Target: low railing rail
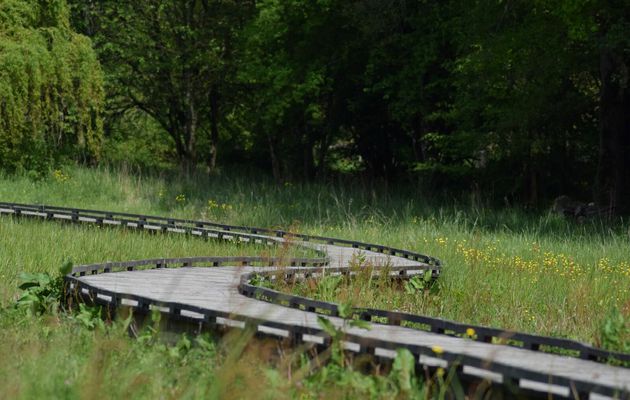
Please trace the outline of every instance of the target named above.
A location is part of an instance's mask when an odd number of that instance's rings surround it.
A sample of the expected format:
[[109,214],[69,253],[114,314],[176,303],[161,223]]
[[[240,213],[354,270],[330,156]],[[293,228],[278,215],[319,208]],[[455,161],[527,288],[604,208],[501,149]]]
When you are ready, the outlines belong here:
[[[618,364],[630,366],[630,354],[612,351],[594,347],[585,343],[569,339],[543,336],[471,324],[457,322],[440,318],[424,316],[401,312],[359,307],[354,307],[349,318],[365,320],[375,323],[391,325],[398,325],[410,328],[435,333],[463,337],[481,342],[502,344],[535,351],[584,359],[602,363]],[[253,279],[267,278],[284,275],[284,278],[293,279],[297,276],[302,279],[320,274],[342,273],[339,269],[316,271],[306,268],[298,268],[283,272],[273,271],[244,274],[239,285],[239,292],[246,296],[273,303],[327,315],[339,316],[339,304],[316,300],[278,291],[270,288],[254,284]],[[417,267],[391,268],[394,277],[406,277],[416,275],[408,270],[415,270],[419,273],[424,271]],[[359,271],[349,271],[351,276]]]

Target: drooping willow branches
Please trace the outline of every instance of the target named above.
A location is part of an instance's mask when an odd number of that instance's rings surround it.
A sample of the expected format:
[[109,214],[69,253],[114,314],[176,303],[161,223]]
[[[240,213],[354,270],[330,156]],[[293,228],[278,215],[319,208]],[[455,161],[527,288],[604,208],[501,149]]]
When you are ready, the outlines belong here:
[[0,5],[0,169],[18,171],[42,171],[55,162],[71,159],[90,161],[98,159],[102,141],[102,112],[104,104],[103,75],[89,39],[72,31],[68,19],[68,11],[65,1],[53,0],[1,0]]

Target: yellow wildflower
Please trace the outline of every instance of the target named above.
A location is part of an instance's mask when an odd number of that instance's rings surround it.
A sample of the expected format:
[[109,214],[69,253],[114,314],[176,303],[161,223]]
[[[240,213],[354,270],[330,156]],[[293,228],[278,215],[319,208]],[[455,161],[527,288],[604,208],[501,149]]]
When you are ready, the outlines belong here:
[[432,351],[438,355],[443,353],[444,351],[444,350],[441,346],[437,345],[433,345],[435,346],[432,346]]

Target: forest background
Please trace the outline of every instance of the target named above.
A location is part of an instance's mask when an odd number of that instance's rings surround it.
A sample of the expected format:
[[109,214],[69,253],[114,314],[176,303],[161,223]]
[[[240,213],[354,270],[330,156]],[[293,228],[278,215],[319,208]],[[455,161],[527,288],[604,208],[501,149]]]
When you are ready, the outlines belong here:
[[630,3],[626,0],[481,0],[477,1],[367,0],[144,0],[0,0],[0,171],[24,173],[36,179],[67,163],[128,165],[143,171],[180,171],[187,174],[217,174],[237,166],[267,171],[278,182],[325,180],[347,177],[373,182],[411,184],[431,192],[468,194],[476,201],[544,207],[560,193],[595,202],[622,214],[630,212],[630,90]]

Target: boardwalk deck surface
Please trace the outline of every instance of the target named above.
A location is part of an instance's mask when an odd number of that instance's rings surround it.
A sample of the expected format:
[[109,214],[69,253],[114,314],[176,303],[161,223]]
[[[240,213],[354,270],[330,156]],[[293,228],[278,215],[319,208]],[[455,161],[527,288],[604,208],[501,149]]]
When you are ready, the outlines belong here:
[[[257,318],[318,329],[317,314],[264,302],[241,295],[237,289],[242,274],[257,270],[261,267],[226,267],[208,268],[192,267],[188,268],[150,270],[112,273],[80,278],[92,285],[118,293],[138,295],[162,302],[177,302],[248,317]],[[370,330],[351,328],[348,333],[397,343],[427,346],[439,346],[448,351],[482,358],[490,363],[496,362],[553,376],[611,385],[630,392],[630,369],[612,366],[575,358],[537,352],[501,345],[484,343],[397,326],[372,324]],[[331,266],[344,266],[350,261],[356,250],[344,247],[319,245],[331,258]],[[361,251],[363,255],[375,264],[414,265],[414,261],[367,251]],[[342,326],[343,319],[329,317],[337,326]]]

